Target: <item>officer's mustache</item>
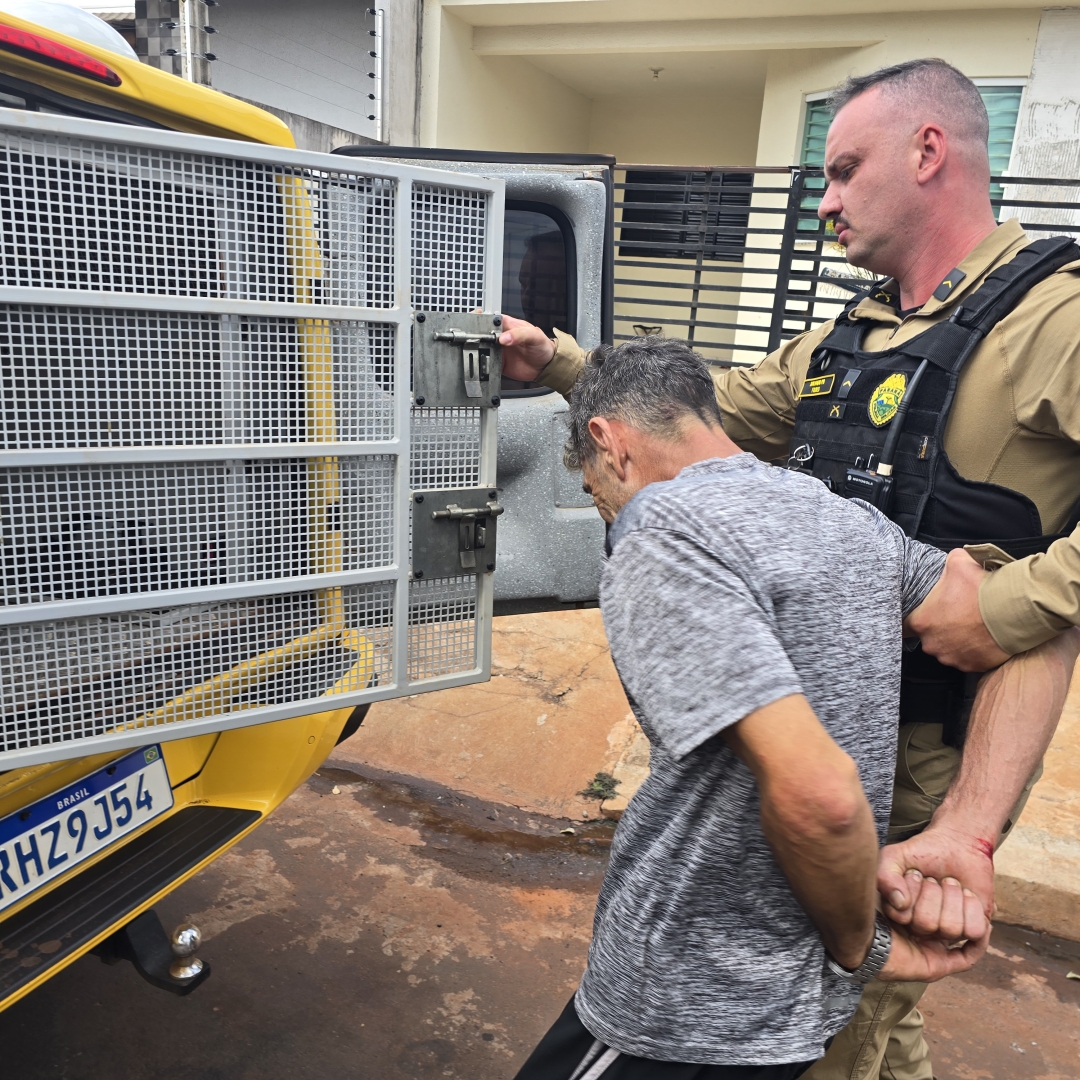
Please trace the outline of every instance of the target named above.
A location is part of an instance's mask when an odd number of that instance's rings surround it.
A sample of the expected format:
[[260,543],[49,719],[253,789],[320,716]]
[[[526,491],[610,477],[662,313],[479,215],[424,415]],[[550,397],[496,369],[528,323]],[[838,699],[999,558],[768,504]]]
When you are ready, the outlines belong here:
[[850,223],[840,215],[835,215],[826,219],[826,225],[827,231],[830,231],[837,235],[845,228],[851,229]]

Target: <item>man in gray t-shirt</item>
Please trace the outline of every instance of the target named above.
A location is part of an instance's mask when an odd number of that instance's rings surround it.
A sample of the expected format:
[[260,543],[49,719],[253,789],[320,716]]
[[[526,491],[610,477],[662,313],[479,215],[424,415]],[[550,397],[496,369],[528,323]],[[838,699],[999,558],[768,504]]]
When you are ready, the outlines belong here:
[[569,450],[610,529],[599,597],[612,655],[634,711],[651,744],[651,773],[620,821],[597,906],[587,970],[572,1002],[520,1072],[519,1080],[618,1080],[671,1077],[717,1080],[789,1080],[803,1072],[851,1017],[868,978],[931,979],[969,967],[985,948],[987,929],[980,903],[953,881],[942,888],[962,906],[969,945],[950,951],[940,942],[916,941],[875,915],[875,870],[889,815],[895,759],[903,619],[922,601],[940,575],[945,555],[913,541],[873,507],[835,497],[818,480],[763,464],[737,448],[723,433],[708,372],[700,359],[680,343],[651,339],[627,344],[591,360],[573,393]]

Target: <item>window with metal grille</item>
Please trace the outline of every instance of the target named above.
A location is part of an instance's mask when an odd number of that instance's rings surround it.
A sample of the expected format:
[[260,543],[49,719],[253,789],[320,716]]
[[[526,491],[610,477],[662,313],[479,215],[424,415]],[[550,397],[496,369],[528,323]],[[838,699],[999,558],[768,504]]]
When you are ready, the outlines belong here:
[[[831,113],[827,105],[827,95],[821,95],[807,99],[800,158],[800,164],[814,168],[824,168],[826,139],[831,119]],[[825,190],[824,177],[807,177],[804,186],[806,190],[814,193],[804,197],[800,205],[799,231],[817,231],[819,227],[816,215],[822,197],[819,193]]]
[[[868,282],[869,272],[850,266],[834,236],[820,225],[815,233],[796,228],[804,218],[808,181],[821,177],[820,170],[801,166],[755,168],[747,171],[753,182],[747,249],[754,257],[733,268],[722,263],[703,266],[661,258],[615,258],[614,319],[616,341],[658,334],[687,341],[707,360],[720,366],[754,364],[796,335],[815,328],[838,315],[844,304]],[[1015,219],[1032,240],[1047,236],[1080,235],[1080,179],[1046,179],[1014,175],[994,178],[1004,185],[1000,217]],[[619,178],[637,167],[616,166],[616,192],[624,190]],[[616,199],[615,216],[617,226],[624,206]]]
[[[1006,172],[1009,166],[1023,89],[1023,85],[978,85],[979,91],[987,110],[989,122],[988,146],[991,176],[998,176]],[[996,200],[1003,198],[1003,187],[999,184],[991,184],[990,198]]]
[[825,147],[828,130],[831,120],[831,114],[827,106],[827,97],[823,95],[807,100],[801,151],[800,156],[800,163],[806,166],[823,167],[825,159]]
[[[741,262],[745,253],[747,224],[753,180],[750,174],[742,172],[659,172],[632,170],[626,172],[618,255],[625,257]],[[638,223],[648,227],[628,228],[628,223]]]

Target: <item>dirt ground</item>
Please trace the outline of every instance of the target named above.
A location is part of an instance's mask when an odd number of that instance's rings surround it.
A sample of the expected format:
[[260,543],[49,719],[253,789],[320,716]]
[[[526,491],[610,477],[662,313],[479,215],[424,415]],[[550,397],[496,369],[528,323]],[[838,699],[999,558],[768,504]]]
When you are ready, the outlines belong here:
[[[29,1080],[424,1080],[449,1076],[471,1080],[508,1080],[573,991],[585,961],[593,903],[613,831],[611,825],[531,814],[455,793],[446,787],[378,772],[339,756],[292,796],[257,832],[158,907],[167,926],[192,917],[207,935],[201,954],[213,967],[212,977],[190,997],[176,998],[146,985],[128,964],[109,967],[85,957],[0,1017],[3,1076]],[[939,1080],[1073,1080],[1080,1075],[1080,982],[1065,977],[1080,968],[1080,945],[1002,926],[988,958],[974,972],[933,986],[924,1001]]]

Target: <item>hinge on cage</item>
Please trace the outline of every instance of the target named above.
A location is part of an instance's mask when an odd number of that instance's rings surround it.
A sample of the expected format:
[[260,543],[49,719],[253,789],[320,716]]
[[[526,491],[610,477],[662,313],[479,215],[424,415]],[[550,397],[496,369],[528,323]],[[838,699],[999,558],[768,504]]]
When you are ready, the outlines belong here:
[[472,313],[420,312],[416,314],[413,338],[413,388],[415,405],[429,407],[496,407],[500,404],[501,352],[498,340],[502,317]]
[[496,520],[505,510],[499,503],[497,490],[480,488],[419,492],[413,494],[412,561],[412,575],[414,579],[450,577],[494,571],[496,565],[497,535]]

